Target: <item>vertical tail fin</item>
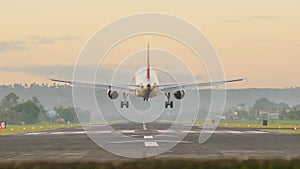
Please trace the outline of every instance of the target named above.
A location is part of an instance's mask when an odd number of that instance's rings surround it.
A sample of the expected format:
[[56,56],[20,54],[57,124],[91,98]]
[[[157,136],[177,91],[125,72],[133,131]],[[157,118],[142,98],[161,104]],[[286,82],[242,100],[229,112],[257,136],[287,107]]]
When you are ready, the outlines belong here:
[[149,56],[150,58],[149,53],[149,44],[148,42],[147,56],[147,80],[150,80],[150,59]]

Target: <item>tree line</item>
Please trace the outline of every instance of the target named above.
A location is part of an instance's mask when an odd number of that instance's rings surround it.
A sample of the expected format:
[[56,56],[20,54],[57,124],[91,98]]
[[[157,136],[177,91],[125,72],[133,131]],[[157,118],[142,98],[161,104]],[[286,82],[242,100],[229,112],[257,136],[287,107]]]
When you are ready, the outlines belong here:
[[264,97],[263,98],[257,99],[253,105],[252,107],[248,107],[244,104],[238,104],[231,109],[230,111],[226,112],[226,115],[231,118],[240,119],[244,119],[253,120],[273,118],[275,118],[270,116],[271,115],[275,115],[277,119],[284,120],[300,120],[300,104],[295,105],[291,106],[286,103],[282,102],[277,103],[277,102],[270,101],[270,100]]
[[60,106],[52,108],[56,112],[55,116],[49,116],[40,101],[37,97],[32,97],[32,99],[24,100],[20,100],[19,96],[14,93],[8,93],[0,102],[0,120],[5,121],[9,124],[29,124],[49,122],[54,123],[78,123],[79,121],[77,117],[76,112],[77,111],[79,118],[84,122],[88,122],[91,114],[89,111],[76,110],[72,107],[68,107]]

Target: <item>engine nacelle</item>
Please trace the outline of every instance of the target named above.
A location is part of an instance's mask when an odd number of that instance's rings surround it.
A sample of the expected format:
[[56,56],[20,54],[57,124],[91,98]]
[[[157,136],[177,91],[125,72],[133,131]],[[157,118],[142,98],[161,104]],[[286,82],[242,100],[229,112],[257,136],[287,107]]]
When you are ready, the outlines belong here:
[[109,98],[113,100],[118,98],[119,95],[117,91],[108,90],[107,94]]
[[179,90],[175,92],[174,93],[174,97],[177,99],[182,99],[185,95],[185,91],[183,90]]

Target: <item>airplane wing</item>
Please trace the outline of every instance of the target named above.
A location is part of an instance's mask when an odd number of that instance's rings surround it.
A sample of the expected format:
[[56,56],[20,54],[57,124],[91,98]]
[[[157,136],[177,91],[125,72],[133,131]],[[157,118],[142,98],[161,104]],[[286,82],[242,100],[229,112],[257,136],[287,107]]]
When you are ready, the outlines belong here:
[[72,81],[65,80],[53,79],[48,79],[55,82],[60,82],[69,84],[73,86],[80,87],[86,87],[99,89],[110,90],[110,89],[115,91],[127,93],[135,93],[137,87],[139,87],[139,85],[127,84],[106,84],[92,83],[88,82]]
[[241,78],[237,79],[227,80],[222,81],[206,82],[202,83],[186,84],[165,84],[157,85],[156,87],[162,91],[164,92],[168,92],[185,89],[198,89],[203,87],[212,86],[216,86],[221,85],[227,83],[236,82],[245,80],[245,78]]

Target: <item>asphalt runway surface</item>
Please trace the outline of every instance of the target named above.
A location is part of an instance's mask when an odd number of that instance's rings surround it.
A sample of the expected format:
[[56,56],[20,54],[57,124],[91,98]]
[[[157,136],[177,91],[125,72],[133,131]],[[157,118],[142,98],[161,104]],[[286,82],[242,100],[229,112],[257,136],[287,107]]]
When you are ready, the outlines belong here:
[[[80,127],[30,133],[4,135],[0,135],[0,161],[2,162],[35,160],[39,161],[78,162],[93,161],[100,162],[120,160],[132,160],[130,158],[119,156],[109,152],[98,146],[87,134],[88,132],[95,139],[101,140],[103,144],[113,150],[127,152],[130,157],[139,156],[147,157],[152,155],[156,152],[172,143],[176,143],[176,146],[161,154],[151,157],[153,159],[167,159],[172,158],[205,160],[224,159],[236,159],[240,160],[257,159],[283,159],[287,160],[296,159],[300,159],[300,135],[294,134],[289,134],[275,133],[252,129],[218,128],[214,131],[209,131],[213,134],[206,142],[201,144],[198,141],[202,126],[200,125],[193,126],[190,130],[179,130],[183,126],[187,127],[187,124],[175,124],[179,127],[174,130],[169,130],[170,124],[166,123],[153,123],[149,124],[127,123],[126,124],[102,125],[94,125],[84,126],[85,131]],[[179,140],[180,134],[185,133],[187,134],[182,141]],[[131,138],[135,139],[133,142]]]

